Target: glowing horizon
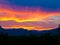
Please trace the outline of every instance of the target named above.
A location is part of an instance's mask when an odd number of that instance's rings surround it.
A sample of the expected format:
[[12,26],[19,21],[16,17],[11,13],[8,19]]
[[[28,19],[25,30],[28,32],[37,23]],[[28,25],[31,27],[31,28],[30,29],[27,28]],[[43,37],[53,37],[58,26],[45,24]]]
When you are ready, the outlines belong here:
[[[48,30],[52,29],[57,28],[60,23],[60,9],[53,10],[53,11],[48,9],[47,7],[47,9],[37,6],[23,6],[19,5],[21,6],[8,4],[3,4],[1,3],[0,6],[0,25],[2,25],[4,29],[5,28],[22,28],[30,30]],[[2,0],[4,1],[1,0],[0,2],[4,2],[6,1]],[[7,1],[7,3],[8,3],[8,2]]]
[[[38,10],[33,12],[32,11],[30,11],[28,9],[25,9],[29,11],[26,11],[24,10],[24,11],[14,11],[14,10],[2,9],[2,8],[0,8],[0,21],[6,21],[7,24],[7,21],[10,21],[11,20],[17,22],[17,23],[24,23],[25,22],[27,23],[28,22],[28,23],[31,22],[31,25],[28,27],[28,26],[23,26],[22,24],[21,26],[11,25],[9,28],[25,28],[30,30],[31,29],[32,30],[32,29],[36,29],[37,31],[38,29],[47,29],[48,30],[48,29],[52,29],[52,28],[43,28],[43,27],[38,27],[38,24],[37,27],[34,27],[34,25],[32,24],[32,22],[41,22],[42,21],[42,22],[48,22],[45,19],[49,18],[49,17],[52,17],[52,16],[60,16],[60,12],[43,12]],[[2,26],[5,27],[5,26]],[[31,26],[31,25],[33,25]],[[8,26],[6,28],[8,27]],[[10,23],[9,24],[10,24]],[[24,24],[25,25],[25,24]]]

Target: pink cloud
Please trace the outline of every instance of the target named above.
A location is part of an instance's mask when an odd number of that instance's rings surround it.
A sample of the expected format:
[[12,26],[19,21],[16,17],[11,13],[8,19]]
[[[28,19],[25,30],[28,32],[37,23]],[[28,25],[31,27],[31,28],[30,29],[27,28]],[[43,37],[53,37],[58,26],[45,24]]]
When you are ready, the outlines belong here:
[[46,22],[48,23],[42,22],[33,22],[35,21],[31,22],[18,22],[10,20],[11,21],[0,21],[0,25],[2,25],[4,27],[11,27],[12,29],[12,26],[18,27],[23,26],[22,28],[25,27],[34,27],[35,29],[40,28],[44,28],[42,29],[48,28],[46,29],[51,28],[53,28],[51,29],[59,27],[57,26],[59,25],[53,22]]

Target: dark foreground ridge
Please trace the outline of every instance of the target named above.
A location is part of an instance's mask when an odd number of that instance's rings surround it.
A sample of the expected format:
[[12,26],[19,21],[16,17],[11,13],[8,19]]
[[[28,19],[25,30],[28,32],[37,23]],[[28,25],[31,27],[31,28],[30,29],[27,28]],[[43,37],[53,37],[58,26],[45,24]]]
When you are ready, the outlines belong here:
[[3,44],[8,45],[60,45],[60,24],[59,27],[55,29],[44,31],[39,31],[33,30],[29,31],[26,29],[21,28],[19,29],[5,29],[0,26],[0,45],[5,45]]
[[10,36],[19,36],[23,35],[28,36],[31,34],[35,35],[36,36],[43,35],[41,34],[49,33],[53,35],[57,35],[60,34],[60,24],[59,27],[55,29],[49,30],[38,31],[36,30],[29,30],[21,28],[15,29],[5,29],[1,27],[3,26],[0,26],[0,34],[1,32],[6,33]]

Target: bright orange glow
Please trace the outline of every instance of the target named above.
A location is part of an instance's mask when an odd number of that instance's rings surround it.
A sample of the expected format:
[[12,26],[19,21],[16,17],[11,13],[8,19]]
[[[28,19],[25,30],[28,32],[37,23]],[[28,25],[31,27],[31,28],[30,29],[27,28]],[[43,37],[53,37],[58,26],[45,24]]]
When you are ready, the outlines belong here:
[[[40,21],[47,22],[43,19],[47,19],[48,17],[55,16],[60,16],[60,12],[46,12],[39,10],[41,11],[16,11],[8,9],[0,8],[0,21],[7,21],[12,20],[20,23],[27,22],[34,22],[32,21],[38,22],[42,22]],[[27,27],[29,26],[22,26],[24,25],[20,26],[12,25],[8,28],[22,28],[29,29],[29,30],[36,29],[37,31],[37,29],[41,30],[40,29],[42,30],[47,29],[45,30],[49,29],[53,29],[51,28],[47,28],[41,27],[31,26]],[[6,27],[7,29],[8,27],[9,26]],[[6,26],[2,26],[4,27]],[[38,25],[37,24],[37,26],[38,26]]]

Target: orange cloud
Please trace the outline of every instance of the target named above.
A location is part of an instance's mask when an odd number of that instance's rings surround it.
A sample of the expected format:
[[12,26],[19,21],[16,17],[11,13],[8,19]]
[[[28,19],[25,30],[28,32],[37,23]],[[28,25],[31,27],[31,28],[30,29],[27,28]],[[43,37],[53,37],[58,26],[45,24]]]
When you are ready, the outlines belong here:
[[[3,27],[6,27],[7,28],[9,27],[9,28],[26,28],[26,29],[36,29],[37,30],[37,29],[42,29],[43,30],[43,29],[46,29],[47,30],[47,29],[51,29],[54,28],[55,26],[52,27],[50,26],[49,27],[45,27],[45,26],[48,26],[46,25],[44,26],[44,25],[43,25],[44,23],[48,23],[48,21],[46,19],[48,19],[49,17],[53,17],[53,16],[60,16],[60,12],[46,12],[46,11],[42,11],[42,10],[36,9],[35,11],[30,10],[26,9],[22,11],[19,10],[19,11],[15,11],[11,9],[0,8],[0,25],[3,25]],[[10,22],[9,24],[10,26],[4,25],[8,23],[7,21],[14,20],[12,21],[13,23]],[[44,22],[42,25],[40,23],[37,23],[37,22]],[[1,23],[1,21],[6,21],[6,23],[3,23],[3,22]],[[19,23],[15,23],[15,22],[19,22]],[[53,23],[49,23],[49,25]],[[14,23],[13,21],[15,21]],[[25,24],[24,22],[26,22]],[[35,23],[33,23],[34,21]],[[24,9],[22,8],[22,9]],[[29,22],[31,22],[29,23]],[[21,25],[19,26],[19,25]],[[52,21],[53,22],[53,21]],[[27,23],[28,22],[28,23]],[[55,22],[54,23],[55,23]],[[40,25],[41,25],[41,26]]]

